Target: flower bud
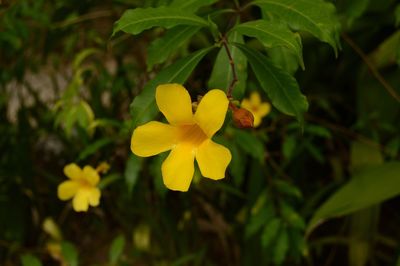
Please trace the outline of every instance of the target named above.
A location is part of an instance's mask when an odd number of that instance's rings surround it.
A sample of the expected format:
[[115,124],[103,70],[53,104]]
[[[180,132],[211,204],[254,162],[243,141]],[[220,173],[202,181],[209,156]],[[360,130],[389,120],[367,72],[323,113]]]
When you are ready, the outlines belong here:
[[233,110],[233,120],[235,124],[238,128],[252,128],[254,124],[254,117],[252,113],[248,110],[244,108],[235,108],[237,109]]

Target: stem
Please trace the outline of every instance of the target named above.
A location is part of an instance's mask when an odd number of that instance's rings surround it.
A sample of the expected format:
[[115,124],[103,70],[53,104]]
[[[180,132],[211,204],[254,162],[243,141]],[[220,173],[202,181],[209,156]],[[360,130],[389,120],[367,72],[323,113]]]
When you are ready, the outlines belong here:
[[228,88],[227,93],[227,97],[230,99],[232,99],[232,92],[235,85],[238,80],[234,62],[229,48],[228,46],[228,42],[226,37],[224,34],[221,39],[223,47],[224,47],[228,57],[232,72],[233,77],[231,82]]
[[381,84],[390,95],[398,102],[400,102],[400,97],[397,93],[395,89],[388,83],[371,61],[368,57],[361,49],[346,33],[342,33],[342,37],[346,42],[361,58],[365,63],[372,74]]

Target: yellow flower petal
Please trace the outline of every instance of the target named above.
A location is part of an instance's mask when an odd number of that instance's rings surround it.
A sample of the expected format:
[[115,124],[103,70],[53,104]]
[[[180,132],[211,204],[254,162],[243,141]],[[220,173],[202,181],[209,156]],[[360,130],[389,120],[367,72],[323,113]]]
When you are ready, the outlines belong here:
[[73,209],[78,212],[83,211],[87,211],[89,206],[89,200],[90,190],[86,189],[79,189],[74,198],[72,203],[73,205]]
[[270,103],[264,102],[266,103],[263,103],[259,106],[258,111],[259,116],[263,117],[267,115],[270,111],[271,110],[271,106]]
[[66,165],[64,168],[64,174],[69,178],[73,180],[80,179],[82,178],[82,171],[80,167],[74,163],[73,163]]
[[201,100],[197,108],[195,115],[195,120],[203,131],[208,137],[212,137],[222,126],[224,122],[229,102],[225,93],[220,90],[215,89],[208,92]]
[[58,187],[57,193],[60,200],[68,200],[72,198],[77,192],[79,188],[80,185],[79,182],[71,180],[69,180],[61,183]]
[[193,116],[192,109],[191,100],[190,96],[188,92],[182,85],[178,84],[164,84],[158,86],[156,90],[156,101],[159,108],[166,118],[171,125],[193,124]]
[[221,179],[225,177],[225,172],[228,165],[231,160],[231,154],[229,150],[223,146],[214,142],[211,140],[206,140],[198,149],[196,155],[196,159],[198,163],[201,173],[205,177],[207,177],[216,180]]
[[189,145],[178,145],[171,151],[169,155],[165,160],[162,165],[162,174],[164,183],[166,187],[172,190],[182,191],[184,192],[188,190],[194,174],[194,153]]
[[91,166],[88,165],[83,168],[83,177],[90,185],[95,186],[97,185],[100,179],[98,172]]
[[158,122],[152,121],[135,129],[132,136],[131,143],[131,149],[133,153],[139,156],[145,157],[152,156],[171,149],[176,145],[178,137],[178,130],[173,126]]
[[250,111],[252,108],[252,106],[249,100],[247,99],[243,99],[241,103],[241,107],[246,109]]
[[91,188],[88,196],[89,204],[94,207],[99,205],[100,198],[101,194],[100,190],[96,187],[92,188]]
[[250,96],[250,101],[251,105],[255,106],[259,106],[261,103],[261,98],[258,92],[254,91],[253,91]]
[[253,126],[254,128],[259,126],[261,124],[262,120],[260,116],[259,117],[258,113],[251,112],[253,113],[254,120],[254,124]]

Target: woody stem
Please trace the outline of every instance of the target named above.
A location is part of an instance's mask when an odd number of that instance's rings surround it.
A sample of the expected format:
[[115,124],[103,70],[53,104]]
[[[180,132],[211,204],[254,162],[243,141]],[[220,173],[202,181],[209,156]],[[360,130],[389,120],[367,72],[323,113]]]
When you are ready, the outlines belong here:
[[226,52],[228,57],[230,66],[231,66],[232,74],[233,75],[232,80],[228,88],[227,92],[227,96],[230,100],[232,97],[232,92],[235,85],[238,80],[234,62],[232,56],[232,55],[228,46],[228,42],[226,37],[224,34],[221,39],[222,44],[225,49]]

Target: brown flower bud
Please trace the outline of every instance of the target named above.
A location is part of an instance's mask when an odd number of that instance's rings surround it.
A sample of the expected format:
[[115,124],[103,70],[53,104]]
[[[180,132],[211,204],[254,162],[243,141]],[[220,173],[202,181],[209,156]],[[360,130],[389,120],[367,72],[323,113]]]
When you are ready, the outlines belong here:
[[237,108],[233,110],[233,120],[235,124],[238,128],[252,128],[254,124],[254,117],[252,113],[248,110],[244,108]]

